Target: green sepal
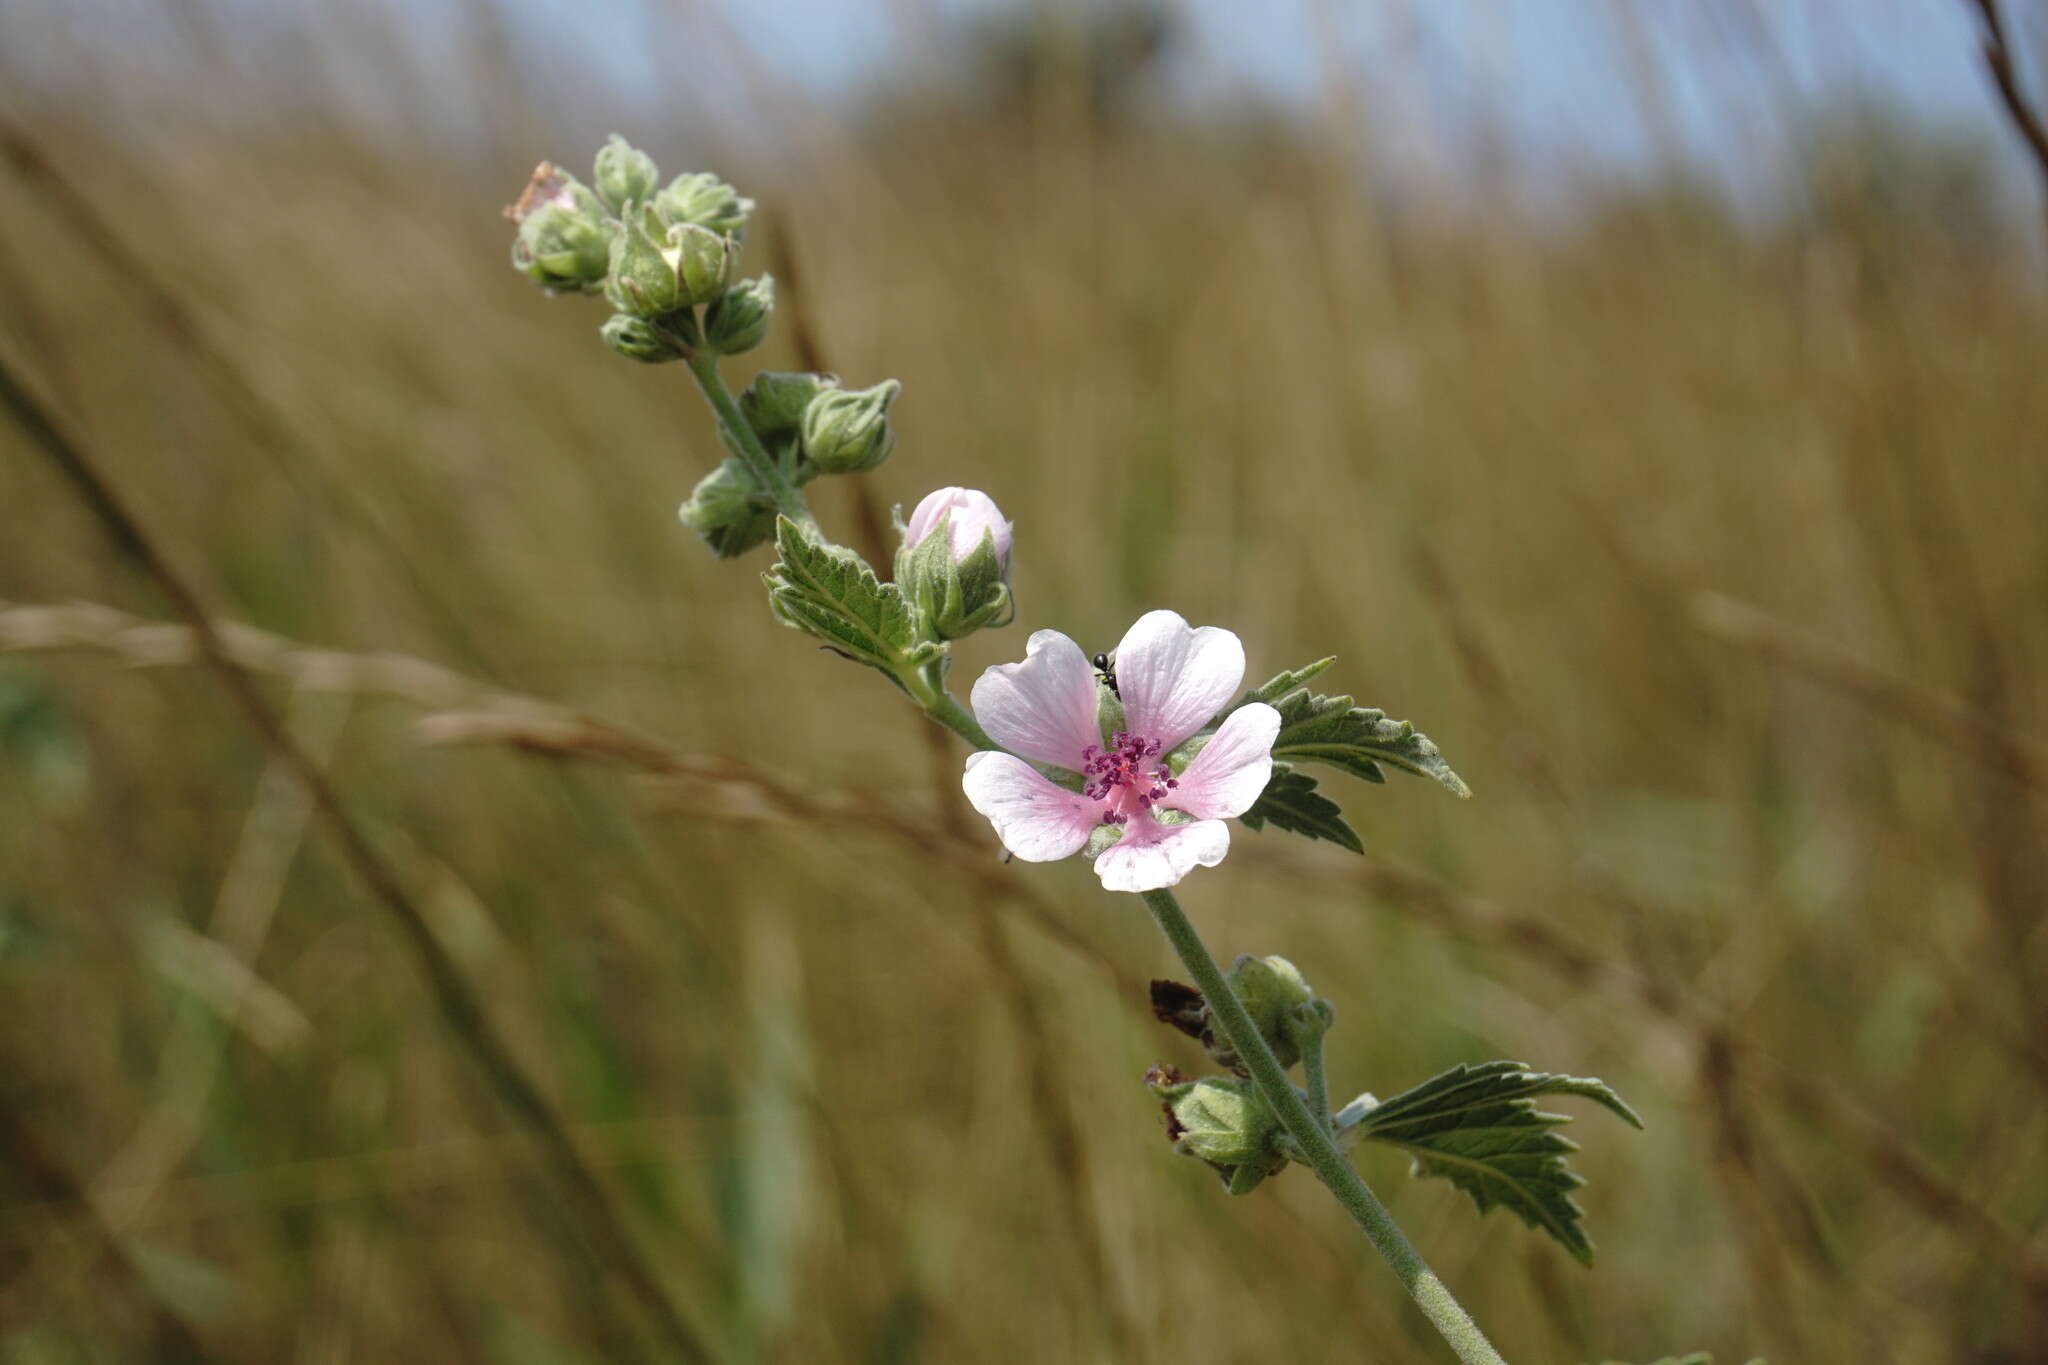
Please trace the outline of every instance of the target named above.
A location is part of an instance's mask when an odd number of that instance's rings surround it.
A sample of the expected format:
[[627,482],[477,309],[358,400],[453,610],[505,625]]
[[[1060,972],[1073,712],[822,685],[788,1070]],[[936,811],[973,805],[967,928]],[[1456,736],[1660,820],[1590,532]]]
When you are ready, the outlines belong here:
[[650,234],[642,213],[628,212],[610,242],[609,271],[604,287],[606,296],[617,310],[648,319],[670,313],[684,305],[674,260],[664,252],[660,243]]
[[887,380],[863,390],[827,389],[816,395],[806,408],[801,423],[802,445],[805,455],[826,473],[839,474],[866,472],[880,466],[894,449],[895,435],[887,420],[887,410],[902,390],[899,381]]
[[765,274],[755,279],[741,281],[727,289],[706,308],[703,330],[704,343],[711,349],[725,355],[740,354],[758,345],[765,335],[774,304],[774,280]]
[[719,559],[733,558],[766,541],[776,526],[773,500],[745,464],[737,458],[728,458],[700,482],[679,509],[679,520],[701,536]]
[[680,174],[654,197],[654,205],[665,221],[671,223],[694,223],[721,235],[743,238],[754,204],[753,200],[739,195],[731,186],[709,171]]
[[[720,299],[731,283],[737,256],[732,239],[695,224],[685,223],[666,228],[667,250],[665,254],[676,274],[679,296],[686,305],[710,304]],[[772,303],[772,290],[766,300],[755,299],[750,302],[763,303],[757,319],[765,330],[767,305]]]
[[651,158],[631,145],[620,135],[613,133],[596,155],[593,171],[593,184],[597,193],[614,212],[623,216],[630,205],[647,200],[658,182],[658,169]]
[[986,626],[1006,624],[1014,608],[992,533],[984,531],[980,545],[956,563],[952,554],[949,511],[917,545],[905,544],[897,554],[894,579],[915,609],[924,633],[941,640],[958,640]]
[[1210,1077],[1188,1082],[1170,1068],[1156,1067],[1148,1076],[1148,1087],[1165,1101],[1169,1138],[1177,1153],[1200,1159],[1215,1169],[1231,1195],[1246,1195],[1289,1163],[1279,1147],[1280,1124],[1253,1083],[1238,1077]]
[[686,310],[657,319],[647,319],[623,312],[613,314],[601,327],[601,335],[608,346],[620,355],[645,363],[664,363],[682,358],[685,344],[696,335],[695,321]]
[[839,387],[835,376],[804,373],[761,372],[738,399],[741,411],[754,431],[763,437],[798,433],[805,410],[818,392]]
[[1344,819],[1336,803],[1320,793],[1315,779],[1292,769],[1289,765],[1276,762],[1269,783],[1253,806],[1239,817],[1241,823],[1258,832],[1268,825],[1313,839],[1330,841],[1361,855],[1365,851],[1359,835]]
[[1402,1147],[1412,1157],[1415,1174],[1445,1177],[1471,1197],[1481,1214],[1497,1204],[1510,1208],[1531,1227],[1550,1234],[1584,1265],[1593,1263],[1593,1245],[1581,1226],[1583,1212],[1569,1193],[1585,1182],[1565,1165],[1577,1144],[1553,1130],[1570,1121],[1566,1116],[1539,1112],[1535,1102],[1540,1095],[1571,1095],[1595,1101],[1640,1130],[1642,1119],[1609,1087],[1599,1080],[1532,1071],[1521,1062],[1502,1060],[1471,1066],[1462,1064],[1368,1110],[1356,1124],[1357,1136]]
[[815,636],[833,651],[896,676],[904,668],[924,664],[944,651],[941,645],[921,638],[909,604],[896,584],[881,582],[860,555],[845,547],[826,544],[786,517],[778,517],[774,531],[780,560],[764,577],[774,614],[787,625]]

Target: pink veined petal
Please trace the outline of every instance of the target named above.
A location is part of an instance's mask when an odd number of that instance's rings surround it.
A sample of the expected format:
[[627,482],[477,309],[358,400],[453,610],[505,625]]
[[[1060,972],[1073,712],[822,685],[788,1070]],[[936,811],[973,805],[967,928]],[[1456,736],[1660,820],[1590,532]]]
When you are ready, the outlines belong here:
[[1192,735],[1233,699],[1245,671],[1243,646],[1235,634],[1220,627],[1191,628],[1175,611],[1157,610],[1143,615],[1125,635],[1116,653],[1115,668],[1129,732],[1173,749]]
[[1272,772],[1271,750],[1281,725],[1280,713],[1265,703],[1252,703],[1233,711],[1178,778],[1178,785],[1169,795],[1165,804],[1203,819],[1235,818],[1251,807],[1266,787]]
[[986,751],[969,755],[962,786],[975,809],[989,819],[1003,845],[1016,857],[1031,862],[1056,861],[1080,852],[1101,820],[1101,804],[1080,794],[1057,787],[1022,760],[1008,754]]
[[989,667],[973,685],[970,701],[977,720],[998,744],[1029,759],[1074,771],[1083,769],[1082,749],[1102,743],[1097,720],[1097,686],[1093,667],[1076,643],[1056,630],[1041,630],[1030,636],[1024,661]]
[[1197,866],[1212,867],[1224,860],[1230,841],[1228,825],[1216,819],[1165,827],[1146,815],[1132,819],[1121,839],[1097,857],[1093,866],[1105,889],[1122,892],[1141,892],[1173,886]]

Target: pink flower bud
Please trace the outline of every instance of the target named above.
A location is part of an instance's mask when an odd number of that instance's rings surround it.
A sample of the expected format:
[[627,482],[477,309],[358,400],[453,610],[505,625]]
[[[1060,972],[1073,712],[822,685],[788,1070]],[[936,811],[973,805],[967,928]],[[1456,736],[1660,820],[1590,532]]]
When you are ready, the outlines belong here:
[[954,486],[938,489],[923,498],[912,513],[905,532],[905,547],[913,547],[923,542],[944,518],[948,518],[949,543],[952,559],[957,564],[965,560],[980,544],[985,532],[992,535],[997,562],[1007,571],[1012,544],[1012,527],[989,496],[977,490]]

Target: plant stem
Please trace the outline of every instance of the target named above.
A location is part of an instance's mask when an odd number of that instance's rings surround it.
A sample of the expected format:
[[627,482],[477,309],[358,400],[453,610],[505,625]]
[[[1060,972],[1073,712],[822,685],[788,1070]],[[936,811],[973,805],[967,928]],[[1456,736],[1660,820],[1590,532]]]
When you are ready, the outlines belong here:
[[1145,902],[1205,998],[1236,1053],[1251,1071],[1251,1078],[1320,1179],[1357,1222],[1464,1365],[1505,1365],[1504,1361],[1440,1279],[1433,1273],[1335,1143],[1325,1123],[1312,1115],[1172,893],[1163,889],[1141,893]]
[[817,524],[803,497],[749,425],[719,372],[717,353],[701,347],[690,352],[687,359],[688,368],[736,453],[772,498],[778,512],[803,526],[815,528]]
[[1324,1063],[1323,1039],[1325,1030],[1320,1026],[1298,1030],[1297,1045],[1300,1051],[1308,1108],[1319,1124],[1327,1128],[1329,1124],[1330,1110]]
[[917,669],[907,670],[897,679],[930,717],[959,735],[978,751],[1003,749],[982,728],[971,714],[950,694],[945,685],[939,661]]

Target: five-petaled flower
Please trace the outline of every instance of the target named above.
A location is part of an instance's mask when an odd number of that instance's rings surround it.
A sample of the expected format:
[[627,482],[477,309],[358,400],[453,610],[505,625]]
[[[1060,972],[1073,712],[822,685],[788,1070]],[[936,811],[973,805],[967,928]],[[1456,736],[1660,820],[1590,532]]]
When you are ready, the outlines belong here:
[[[1254,702],[1235,709],[1177,776],[1167,759],[1232,700],[1244,676],[1245,656],[1237,635],[1218,627],[1191,628],[1176,612],[1161,610],[1145,614],[1127,631],[1114,656],[1114,677],[1125,718],[1124,729],[1105,738],[1099,726],[1097,672],[1077,643],[1055,630],[1034,632],[1023,661],[987,669],[971,690],[974,715],[991,737],[1011,752],[983,751],[968,757],[963,786],[973,806],[990,820],[1006,849],[1025,861],[1053,861],[1075,855],[1104,825],[1121,829],[1121,837],[1096,858],[1093,868],[1110,891],[1141,892],[1172,886],[1196,866],[1215,866],[1229,850],[1228,820],[1253,806],[1269,781],[1280,716],[1271,706]],[[1024,760],[1080,774],[1084,786],[1073,792],[1049,780]],[[1157,818],[1163,811],[1190,817],[1173,824]]]

